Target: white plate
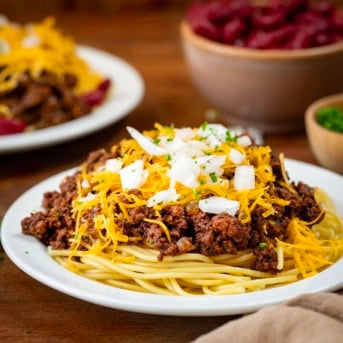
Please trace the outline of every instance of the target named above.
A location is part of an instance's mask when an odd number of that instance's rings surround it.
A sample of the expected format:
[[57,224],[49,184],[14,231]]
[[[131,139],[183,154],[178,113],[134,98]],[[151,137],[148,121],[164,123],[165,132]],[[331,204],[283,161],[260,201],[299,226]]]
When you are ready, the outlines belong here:
[[[2,245],[9,258],[21,269],[30,276],[44,284],[66,294],[89,302],[108,307],[130,311],[155,314],[186,316],[209,316],[239,314],[254,311],[265,306],[279,303],[300,294],[324,291],[333,291],[343,287],[343,258],[316,276],[281,287],[244,294],[224,296],[172,296],[147,294],[117,289],[79,276],[65,269],[52,259],[47,253],[46,247],[31,236],[23,235],[21,231],[20,221],[32,211],[40,208],[40,204],[43,192],[56,189],[63,175],[72,171],[68,171],[52,177],[40,183],[25,193],[15,201],[6,214],[3,220],[1,232]],[[287,159],[286,166],[292,180],[303,180],[312,186],[319,185],[332,197],[339,213],[343,214],[343,204],[342,200],[343,188],[343,177],[337,174],[309,164]]]
[[108,53],[89,47],[79,46],[78,51],[79,55],[95,70],[112,80],[113,90],[107,100],[90,114],[74,120],[55,126],[31,132],[0,136],[0,154],[21,151],[43,147],[77,138],[96,131],[116,122],[122,118],[138,105],[142,98],[144,93],[144,84],[141,76],[133,67],[123,60]]

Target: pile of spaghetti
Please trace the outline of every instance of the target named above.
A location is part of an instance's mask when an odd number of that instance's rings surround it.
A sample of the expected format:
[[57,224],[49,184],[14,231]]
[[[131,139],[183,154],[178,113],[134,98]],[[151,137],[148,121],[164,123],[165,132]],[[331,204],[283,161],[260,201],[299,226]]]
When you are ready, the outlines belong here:
[[55,20],[50,17],[39,23],[28,24],[23,26],[9,21],[1,16],[0,24],[0,134],[7,134],[19,132],[24,130],[32,130],[54,125],[88,114],[94,105],[94,97],[98,97],[97,105],[102,101],[109,87],[109,80],[104,80],[103,76],[91,69],[89,65],[79,56],[74,42],[72,38],[61,33],[55,26]]
[[32,235],[48,246],[48,253],[65,267],[78,274],[122,289],[161,294],[192,295],[218,295],[249,292],[296,281],[316,274],[339,259],[343,252],[343,221],[335,212],[331,202],[324,192],[300,182],[296,183],[289,181],[282,156],[274,155],[269,146],[256,145],[248,132],[237,135],[220,124],[204,124],[197,128],[176,128],[155,124],[155,129],[141,133],[132,127],[127,127],[131,138],[123,140],[109,151],[100,150],[90,153],[86,161],[71,175],[62,180],[58,191],[44,193],[43,210],[35,212],[22,220],[22,233]]

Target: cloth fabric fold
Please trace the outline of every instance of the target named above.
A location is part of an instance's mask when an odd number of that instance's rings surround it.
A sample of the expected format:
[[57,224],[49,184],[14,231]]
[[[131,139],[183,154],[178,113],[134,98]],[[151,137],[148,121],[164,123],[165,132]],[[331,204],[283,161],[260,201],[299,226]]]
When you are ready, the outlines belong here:
[[284,343],[302,343],[306,342],[317,343],[343,343],[343,295],[332,293],[318,293],[316,294],[307,294],[301,295],[282,304],[264,308],[254,313],[229,322],[214,330],[197,338],[193,343],[220,343],[233,342],[238,343],[242,342],[247,343],[269,343],[273,342]]

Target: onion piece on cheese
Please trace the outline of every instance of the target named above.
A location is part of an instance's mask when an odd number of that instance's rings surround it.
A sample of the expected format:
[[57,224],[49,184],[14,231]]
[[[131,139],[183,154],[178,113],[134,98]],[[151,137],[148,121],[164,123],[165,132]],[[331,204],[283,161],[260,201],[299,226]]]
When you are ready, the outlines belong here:
[[194,160],[188,155],[184,154],[181,154],[176,157],[172,159],[172,165],[168,172],[168,176],[170,177],[171,181],[171,186],[177,182],[179,182],[184,185],[191,188],[197,187],[198,183],[197,179],[200,173],[200,168],[196,164]]
[[235,173],[233,181],[234,188],[237,190],[245,190],[254,189],[255,187],[255,176],[254,167],[251,165],[240,165],[235,168]]
[[140,187],[144,182],[147,176],[147,171],[144,170],[144,164],[143,160],[138,160],[125,167],[120,170],[120,177],[121,181],[122,189],[135,189]]
[[168,202],[172,202],[177,200],[179,196],[179,194],[177,194],[176,190],[172,188],[166,190],[164,190],[157,193],[153,196],[148,199],[147,201],[147,205],[148,207],[152,207],[157,204]]
[[249,136],[245,135],[238,137],[237,140],[237,144],[242,145],[240,146],[246,147],[250,146],[252,143],[251,138]]
[[198,205],[201,211],[208,213],[217,214],[222,213],[226,213],[233,216],[236,214],[239,209],[240,205],[239,201],[234,200],[230,200],[224,197],[214,196],[205,199],[201,199],[198,203]]
[[143,150],[145,150],[148,154],[156,156],[160,156],[168,154],[167,150],[153,143],[150,138],[147,137],[142,134],[137,130],[132,127],[127,127],[127,129],[132,138],[136,140]]
[[245,155],[240,152],[240,151],[232,147],[229,153],[229,157],[232,162],[236,164],[241,164],[244,160],[245,159]]
[[105,170],[115,173],[119,173],[121,169],[123,163],[122,162],[120,159],[112,158],[114,159],[110,159],[106,160],[104,168],[105,168]]

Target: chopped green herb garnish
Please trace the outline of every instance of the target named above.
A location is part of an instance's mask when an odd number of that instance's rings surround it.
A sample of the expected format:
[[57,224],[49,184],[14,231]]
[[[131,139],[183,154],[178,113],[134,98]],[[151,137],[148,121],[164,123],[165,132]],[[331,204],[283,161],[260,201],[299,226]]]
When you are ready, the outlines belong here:
[[267,245],[267,243],[265,242],[260,242],[259,245],[260,248],[265,248]]
[[174,140],[174,137],[168,137],[167,140],[167,142],[170,142]]
[[232,135],[231,131],[229,130],[227,130],[226,133],[226,142],[237,142],[237,137]]
[[214,173],[216,172],[211,172],[209,175],[212,181],[213,182],[217,182],[218,179],[216,174]]
[[199,197],[201,193],[197,188],[193,188],[193,191],[192,189],[194,197],[197,198]]
[[167,161],[171,161],[172,158],[170,154],[168,154],[165,156]]
[[317,111],[316,115],[316,119],[319,124],[324,127],[332,131],[343,133],[343,110],[337,107],[324,107]]
[[208,122],[207,121],[203,122],[200,126],[200,127],[202,130],[206,130],[206,129],[208,126]]
[[153,140],[153,143],[157,145],[160,143],[161,139],[159,138],[157,138]]

